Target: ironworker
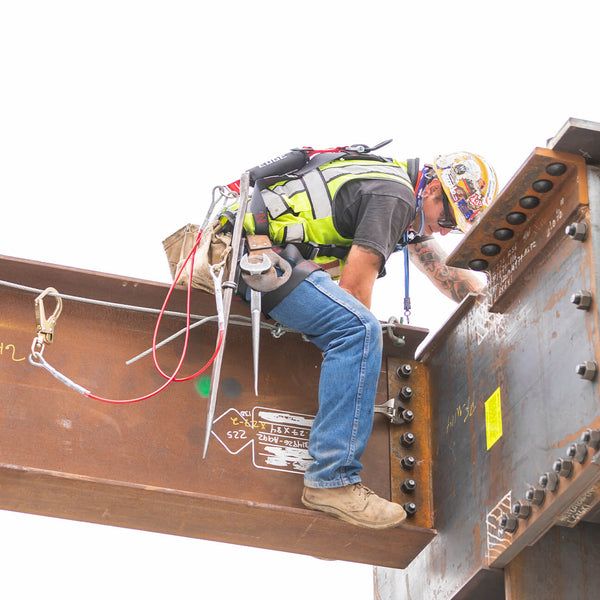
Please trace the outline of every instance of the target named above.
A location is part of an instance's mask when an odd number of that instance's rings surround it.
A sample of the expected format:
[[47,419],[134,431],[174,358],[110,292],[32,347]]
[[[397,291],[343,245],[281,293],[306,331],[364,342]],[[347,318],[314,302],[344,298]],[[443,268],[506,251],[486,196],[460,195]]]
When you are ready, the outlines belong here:
[[[263,311],[280,324],[298,330],[324,353],[319,385],[319,407],[309,438],[309,452],[314,460],[305,472],[302,503],[309,508],[322,511],[357,525],[377,529],[398,526],[407,516],[401,505],[384,500],[361,483],[361,459],[372,429],[375,397],[382,359],[382,327],[370,310],[374,282],[384,271],[384,264],[400,242],[417,241],[409,246],[414,261],[446,295],[457,302],[469,292],[481,289],[480,281],[470,273],[445,266],[438,246],[420,242],[418,235],[444,234],[451,229],[466,229],[496,194],[496,181],[492,168],[478,156],[466,152],[437,158],[433,165],[423,167],[413,185],[407,171],[407,164],[350,149],[339,153],[316,155],[291,176],[280,176],[255,183],[250,214],[245,217],[245,228],[248,234],[266,233],[275,245],[285,246],[288,257],[295,265],[295,276],[278,290],[263,295]],[[288,253],[292,247],[303,255]]]

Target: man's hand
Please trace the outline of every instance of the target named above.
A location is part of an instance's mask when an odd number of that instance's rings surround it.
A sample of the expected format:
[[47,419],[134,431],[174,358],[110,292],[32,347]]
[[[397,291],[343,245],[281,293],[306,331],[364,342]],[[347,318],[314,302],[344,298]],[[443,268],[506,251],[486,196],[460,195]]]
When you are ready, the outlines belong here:
[[383,258],[381,254],[375,250],[363,246],[353,245],[351,248],[344,266],[342,272],[339,285],[355,297],[368,308],[370,309],[372,292],[374,284],[383,263]]

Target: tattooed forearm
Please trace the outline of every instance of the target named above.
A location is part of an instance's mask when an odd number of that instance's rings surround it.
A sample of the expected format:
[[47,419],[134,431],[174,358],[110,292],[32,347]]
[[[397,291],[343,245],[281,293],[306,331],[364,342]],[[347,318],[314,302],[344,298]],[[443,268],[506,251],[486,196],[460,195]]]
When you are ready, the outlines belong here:
[[455,302],[460,302],[468,293],[481,293],[483,285],[477,277],[468,271],[447,266],[445,262],[446,255],[441,248],[435,241],[432,240],[424,244],[410,244],[409,249],[411,260],[422,272],[426,274],[440,291]]

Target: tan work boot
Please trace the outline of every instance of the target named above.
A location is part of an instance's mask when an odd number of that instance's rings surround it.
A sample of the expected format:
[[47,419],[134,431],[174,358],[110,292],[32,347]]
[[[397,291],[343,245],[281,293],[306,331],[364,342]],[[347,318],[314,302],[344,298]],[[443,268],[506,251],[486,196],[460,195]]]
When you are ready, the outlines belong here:
[[381,529],[394,527],[405,521],[406,513],[401,505],[386,500],[378,496],[371,490],[360,483],[348,486],[332,488],[313,488],[305,487],[302,496],[302,503],[308,508],[325,512],[333,515],[352,524],[374,529]]

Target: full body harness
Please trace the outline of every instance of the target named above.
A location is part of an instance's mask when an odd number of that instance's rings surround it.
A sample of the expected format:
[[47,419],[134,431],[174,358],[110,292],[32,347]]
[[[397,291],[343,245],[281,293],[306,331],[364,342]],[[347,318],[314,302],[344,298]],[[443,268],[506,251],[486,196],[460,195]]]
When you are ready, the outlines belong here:
[[[371,152],[392,140],[372,148],[354,146],[317,152],[309,148],[295,149],[284,155],[250,170],[250,182],[254,185],[249,212],[245,215],[244,228],[247,234],[267,236],[273,245],[272,250],[278,253],[292,265],[293,269],[289,280],[276,290],[263,294],[262,304],[265,315],[313,271],[320,269],[326,269],[334,278],[338,277],[353,240],[340,235],[333,225],[332,208],[337,191],[347,182],[360,179],[394,180],[414,190],[418,175],[418,158],[402,163],[376,155]],[[228,220],[234,221],[235,211],[229,210],[221,216]],[[244,284],[240,281],[239,295],[243,297],[246,291]],[[405,235],[399,243],[398,249],[410,241]]]

